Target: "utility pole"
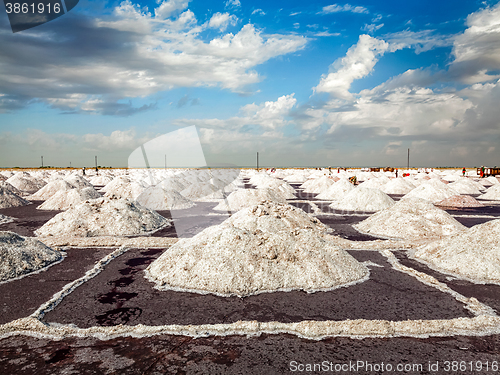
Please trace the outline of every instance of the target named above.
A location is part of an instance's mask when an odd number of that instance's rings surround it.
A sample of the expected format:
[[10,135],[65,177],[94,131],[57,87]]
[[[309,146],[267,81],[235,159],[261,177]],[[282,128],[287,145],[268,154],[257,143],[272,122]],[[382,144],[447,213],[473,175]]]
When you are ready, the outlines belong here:
[[167,156],[165,153],[165,169],[167,169]]
[[41,165],[42,169],[44,165],[43,162],[43,156],[41,156]]
[[410,149],[408,148],[407,164],[407,168],[409,171],[410,159]]
[[95,166],[97,170],[97,156],[95,156]]
[[257,151],[257,171],[259,168],[259,154]]

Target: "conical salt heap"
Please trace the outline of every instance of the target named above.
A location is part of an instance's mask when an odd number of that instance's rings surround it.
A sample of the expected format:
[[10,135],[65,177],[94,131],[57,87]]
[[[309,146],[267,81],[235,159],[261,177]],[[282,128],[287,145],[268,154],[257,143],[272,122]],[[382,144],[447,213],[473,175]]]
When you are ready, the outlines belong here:
[[214,209],[220,211],[228,211],[235,212],[240,210],[243,208],[259,204],[265,201],[271,201],[277,203],[285,204],[286,202],[282,195],[271,189],[242,189],[231,193],[226,200],[221,201]]
[[75,189],[75,186],[64,180],[56,180],[50,182],[42,188],[35,193],[29,196],[28,199],[33,200],[47,200],[57,193],[57,192],[70,190]]
[[420,260],[441,271],[468,278],[481,283],[500,282],[500,219],[496,219],[479,225],[474,226],[459,233],[439,241],[433,242],[417,249],[413,252],[412,256],[418,260]]
[[488,200],[500,200],[500,184],[495,184],[486,190],[486,192],[477,198]]
[[455,234],[466,229],[466,228],[446,212],[426,200],[418,198],[409,198],[398,202],[391,207],[376,213],[353,227],[361,232],[378,236],[413,240],[441,238],[444,236]]
[[365,280],[369,273],[368,269],[343,250],[334,245],[324,234],[325,226],[312,216],[290,205],[265,202],[265,203],[243,209],[218,226],[209,227],[192,238],[181,240],[164,253],[146,269],[146,278],[156,283],[158,289],[184,291],[205,294],[209,293],[221,296],[247,296],[266,292],[300,290],[310,292],[333,289]]
[[3,281],[18,277],[45,267],[52,263],[62,259],[62,254],[58,251],[53,250],[34,238],[28,238],[20,236],[12,232],[0,232],[0,259],[3,259],[0,263],[0,281]]
[[0,209],[5,208],[25,206],[30,204],[32,203],[20,197],[6,188],[2,186],[0,186]]
[[88,180],[83,177],[79,175],[74,174],[64,179],[66,181],[72,185],[77,188],[82,189],[89,187],[93,187],[93,186]]
[[339,200],[341,199],[352,190],[354,190],[355,186],[345,178],[342,178],[331,186],[325,191],[316,196],[317,199],[326,200]]
[[411,191],[403,197],[403,199],[410,198],[420,198],[425,199],[433,203],[437,203],[454,195],[458,195],[458,193],[443,183],[440,185],[438,180],[437,183],[429,182],[422,183],[421,185]]
[[101,198],[87,201],[86,201],[64,212],[60,213],[51,219],[34,233],[38,236],[69,236],[84,237],[107,236],[119,236],[140,235],[149,234],[168,225],[172,225],[171,221],[135,202],[124,199],[114,199]]
[[175,190],[167,190],[158,185],[158,186],[147,187],[136,200],[139,203],[144,207],[154,210],[167,210],[186,209],[194,206],[195,203],[187,199]]
[[467,208],[484,207],[484,205],[479,202],[473,197],[466,195],[455,195],[451,197],[443,200],[434,205],[446,208]]
[[335,201],[328,206],[337,210],[369,212],[374,212],[391,207],[394,203],[394,200],[380,190],[376,189],[357,187],[351,191],[338,201]]
[[7,179],[6,181],[19,190],[25,194],[32,194],[39,190],[46,184],[44,181],[31,176],[29,173],[23,172],[18,172],[13,176]]
[[412,190],[416,188],[417,187],[410,182],[405,179],[400,177],[401,178],[396,178],[391,180],[384,185],[380,187],[380,190],[387,194],[406,194],[410,192]]
[[88,200],[101,198],[101,195],[92,187],[81,189],[73,189],[66,191],[60,191],[55,194],[41,205],[36,208],[42,210],[66,210],[72,207],[75,207],[83,202]]

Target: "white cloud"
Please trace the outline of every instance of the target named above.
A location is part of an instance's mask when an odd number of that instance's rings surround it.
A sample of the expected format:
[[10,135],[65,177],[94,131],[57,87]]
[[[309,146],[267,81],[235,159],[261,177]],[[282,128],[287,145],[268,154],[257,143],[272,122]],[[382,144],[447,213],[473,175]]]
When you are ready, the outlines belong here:
[[209,27],[218,29],[222,32],[223,31],[230,25],[234,26],[237,24],[238,18],[235,16],[228,13],[224,13],[216,12],[211,18],[209,22]]
[[373,24],[365,24],[362,30],[369,32],[369,33],[373,33],[378,30],[384,26],[383,22],[382,24],[377,24],[379,25]]
[[241,7],[241,4],[239,0],[227,0],[225,3],[225,7],[228,8],[236,8]]
[[497,71],[500,64],[500,2],[493,7],[484,9],[467,16],[467,28],[464,33],[456,37],[453,44],[453,54],[455,58],[450,68],[451,74],[458,78],[463,82],[469,84],[497,79],[499,75],[491,75],[487,72]]
[[[65,35],[65,39],[43,34],[25,34],[21,44],[14,34],[3,36],[0,58],[0,108],[8,110],[27,106],[32,97],[61,109],[74,111],[78,109],[95,113],[103,113],[104,101],[116,104],[118,99],[144,97],[177,87],[221,87],[237,92],[246,92],[247,85],[258,83],[262,78],[255,70],[256,66],[276,57],[301,50],[307,43],[308,39],[295,35],[266,35],[251,24],[244,25],[237,33],[222,33],[211,40],[204,40],[200,34],[206,26],[217,27],[220,31],[237,19],[227,13],[214,15],[207,24],[200,25],[192,11],[185,8],[189,1],[176,1],[162,2],[153,14],[145,12],[128,0],[115,7],[113,14],[98,19],[86,18],[82,15],[74,18],[75,26],[68,29],[67,25],[53,24],[56,34]],[[119,112],[124,115],[147,107]],[[43,52],[39,45],[41,37],[44,41]],[[37,56],[37,59],[25,59],[26,55]],[[106,38],[101,37],[106,29]]]
[[253,15],[256,14],[261,15],[265,15],[266,13],[261,9],[256,9],[254,10],[253,10],[251,14]]
[[384,35],[384,39],[391,44],[391,48],[394,50],[411,47],[414,48],[417,54],[436,48],[450,46],[453,44],[454,35],[440,35],[435,33],[435,30],[423,30],[416,32],[406,30],[399,32]]
[[333,5],[329,5],[322,8],[322,11],[318,13],[321,14],[326,14],[342,12],[350,12],[355,13],[368,14],[369,12],[367,8],[360,6],[353,6],[349,4],[342,5],[334,4]]
[[315,92],[326,92],[336,97],[347,99],[353,97],[349,90],[350,86],[354,80],[362,78],[368,75],[373,69],[380,55],[384,54],[389,48],[389,44],[384,41],[365,34],[360,36],[357,44],[353,46],[347,51],[346,56],[335,61],[330,68],[331,72],[327,75],[322,77],[319,85],[315,87]]
[[338,33],[331,33],[328,31],[322,31],[314,34],[314,36],[321,37],[339,36],[342,34]]

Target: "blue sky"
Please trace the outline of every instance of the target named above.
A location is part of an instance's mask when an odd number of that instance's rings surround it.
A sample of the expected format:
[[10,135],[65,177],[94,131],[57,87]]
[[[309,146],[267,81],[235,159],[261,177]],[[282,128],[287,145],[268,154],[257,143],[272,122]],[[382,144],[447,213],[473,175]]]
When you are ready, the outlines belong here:
[[242,166],[253,165],[258,150],[262,165],[287,166],[405,166],[407,148],[412,149],[412,166],[457,166],[500,165],[500,108],[500,4],[495,1],[347,1],[204,1],[190,0],[105,2],[83,0],[65,16],[38,27],[12,34],[5,11],[0,8],[0,167],[38,166],[42,154],[46,165],[73,166],[92,165],[95,154],[104,166],[126,166],[128,155],[144,142],[182,127],[197,125],[207,161],[232,163]]

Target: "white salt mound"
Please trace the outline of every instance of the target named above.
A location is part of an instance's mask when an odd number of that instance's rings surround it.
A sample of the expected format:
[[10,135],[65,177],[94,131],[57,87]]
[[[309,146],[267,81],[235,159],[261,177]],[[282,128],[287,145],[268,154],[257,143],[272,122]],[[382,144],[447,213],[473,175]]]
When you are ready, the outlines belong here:
[[142,206],[152,210],[165,210],[186,209],[194,206],[195,203],[187,199],[175,190],[166,190],[159,186],[155,186],[153,187],[149,187],[138,196],[137,200]]
[[172,225],[170,220],[166,219],[157,213],[146,208],[135,202],[124,199],[114,199],[101,198],[87,201],[86,201],[55,216],[34,233],[38,236],[75,236],[80,237],[113,236],[145,235],[160,229],[168,225]]
[[346,179],[341,179],[336,182],[325,191],[316,196],[317,199],[326,200],[339,200],[351,191],[355,189],[354,185]]
[[471,279],[481,283],[496,282],[500,282],[500,219],[496,219],[479,225],[474,226],[459,233],[442,240],[437,241],[417,249],[413,252],[412,256],[418,260],[424,261],[435,268],[442,271]]
[[309,193],[319,194],[325,191],[335,183],[334,180],[326,176],[323,176],[317,179],[316,179],[304,189],[304,192]]
[[396,178],[391,180],[381,187],[380,186],[380,190],[381,190],[387,194],[406,194],[410,192],[412,190],[416,188],[416,186],[411,183],[403,178]]
[[104,176],[102,175],[100,176],[95,176],[90,179],[90,183],[94,186],[104,186],[111,182],[112,180],[112,178],[108,176]]
[[23,237],[11,232],[0,232],[0,258],[2,261],[0,264],[0,282],[21,276],[45,267],[52,263],[62,259],[62,254],[58,251],[53,250],[34,238],[29,238]]
[[359,183],[359,187],[368,188],[379,189],[390,181],[390,179],[386,176],[381,176],[376,178],[372,178],[368,180],[366,180],[360,184]]
[[14,219],[10,217],[0,214],[0,225],[3,224],[4,224],[14,221]]
[[458,195],[458,193],[444,184],[441,186],[437,187],[432,184],[426,182],[411,191],[403,197],[403,199],[410,198],[420,198],[428,200],[434,203],[439,202],[454,195]]
[[338,210],[354,211],[373,212],[379,211],[391,207],[395,203],[393,199],[383,192],[377,189],[358,187],[351,191],[338,201],[334,201],[330,206],[332,208]]
[[5,188],[1,186],[0,187],[0,208],[5,208],[25,206],[29,204],[31,204],[32,203],[20,197],[16,194]]
[[220,202],[214,209],[220,211],[229,211],[233,212],[241,210],[243,208],[255,205],[267,201],[285,204],[286,200],[281,195],[270,189],[242,189],[231,193],[225,200]]
[[211,201],[215,200],[224,199],[225,195],[223,191],[219,188],[211,183],[205,182],[197,182],[190,185],[185,189],[180,192],[182,196],[190,200],[195,201]]
[[387,237],[414,240],[436,238],[436,239],[457,233],[466,229],[466,228],[445,211],[436,207],[429,201],[418,198],[410,198],[399,201],[391,207],[378,212],[354,226],[358,230],[364,233]]
[[468,194],[477,195],[481,194],[481,192],[477,185],[474,182],[467,179],[462,179],[462,178],[448,185],[450,187],[460,194]]
[[75,186],[64,180],[56,180],[50,182],[42,188],[35,193],[28,197],[28,199],[35,200],[46,200],[50,198],[55,194],[60,191],[66,191],[70,190],[75,189]]
[[473,197],[466,195],[456,195],[435,204],[436,206],[452,208],[460,208],[481,207],[485,206],[479,202]]
[[75,188],[68,191],[60,191],[55,194],[41,205],[36,208],[42,210],[66,210],[88,200],[101,198],[101,196],[93,187],[89,187],[81,190]]
[[6,180],[6,181],[19,190],[24,193],[32,194],[39,190],[45,185],[44,181],[33,177],[26,173],[20,172],[13,176]]
[[69,183],[77,188],[81,189],[89,187],[93,187],[93,185],[87,180],[83,177],[78,175],[73,175],[66,178],[64,179]]
[[[126,180],[122,180],[120,184],[115,184],[110,187],[110,185],[115,181],[114,179],[111,183],[105,186],[107,188],[106,193],[103,195],[108,198],[128,199],[133,200],[137,199],[138,196],[143,193],[146,188],[140,183],[134,181],[130,182],[126,182]],[[101,191],[105,190],[103,188]]]
[[1,187],[19,196],[22,196],[23,193],[18,189],[9,183],[5,181],[0,181],[0,187]]
[[477,198],[488,200],[500,200],[500,184],[495,184],[486,190],[486,192]]
[[368,269],[343,250],[336,246],[318,231],[313,229],[316,224],[311,222],[311,229],[294,228],[297,221],[292,224],[286,219],[292,217],[295,210],[288,205],[277,205],[267,201],[265,204],[249,207],[240,211],[218,226],[209,227],[192,238],[181,240],[164,253],[146,269],[146,277],[156,283],[158,289],[186,291],[204,294],[210,293],[222,296],[247,296],[266,292],[300,290],[311,292],[331,289],[362,281],[369,275]]

